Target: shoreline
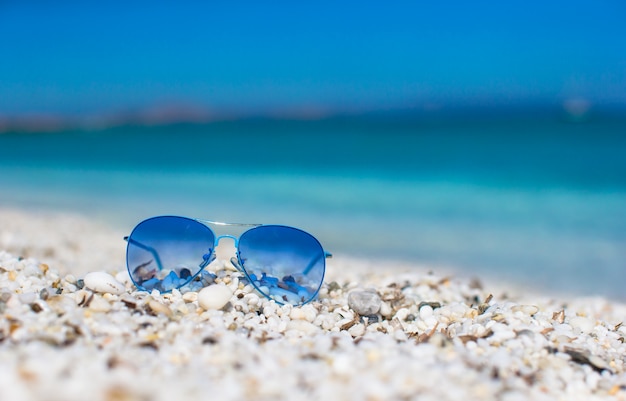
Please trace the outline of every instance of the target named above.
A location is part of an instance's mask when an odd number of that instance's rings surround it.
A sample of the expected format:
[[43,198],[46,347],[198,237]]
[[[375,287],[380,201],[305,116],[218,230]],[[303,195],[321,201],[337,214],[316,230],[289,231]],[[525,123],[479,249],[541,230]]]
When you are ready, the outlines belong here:
[[[479,278],[480,282],[422,266],[402,264],[380,268],[380,262],[341,257],[333,258],[318,300],[302,307],[280,306],[265,299],[246,286],[224,264],[216,263],[217,284],[227,287],[232,295],[220,308],[204,307],[196,292],[164,294],[137,292],[127,280],[124,264],[123,233],[73,215],[0,209],[2,224],[0,230],[0,360],[0,399],[23,400],[83,400],[88,393],[93,401],[136,400],[206,399],[207,393],[224,400],[341,399],[509,400],[534,399],[626,400],[626,304],[597,297],[564,297],[534,293]],[[119,294],[93,290],[79,282],[88,272],[106,272],[125,287]],[[381,306],[375,314],[362,316],[348,295],[374,289]]]
[[151,169],[141,165],[97,164],[86,154],[64,162],[46,163],[40,160],[21,160],[14,168],[4,167],[0,183],[4,183],[4,206],[78,213],[129,232],[137,221],[157,215],[172,214],[228,221],[246,221],[294,225],[312,233],[337,254],[353,254],[361,258],[380,258],[385,264],[394,260],[450,266],[463,273],[467,272],[562,294],[600,294],[626,303],[621,281],[626,281],[624,242],[625,223],[622,218],[626,192],[607,188],[544,186],[539,183],[518,186],[497,182],[455,174],[443,176],[375,177],[364,171],[337,171],[335,177],[331,174],[258,167],[248,174],[226,163],[214,171],[208,164],[186,169]]

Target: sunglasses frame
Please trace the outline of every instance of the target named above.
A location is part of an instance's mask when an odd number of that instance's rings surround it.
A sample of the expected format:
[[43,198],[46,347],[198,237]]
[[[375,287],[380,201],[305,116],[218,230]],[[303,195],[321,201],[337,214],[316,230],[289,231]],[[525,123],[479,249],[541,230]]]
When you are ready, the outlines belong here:
[[[216,259],[216,248],[219,246],[220,240],[227,238],[234,240],[235,256],[231,257],[230,261],[239,272],[243,274],[253,287],[265,297],[280,304],[291,304],[290,302],[284,302],[268,295],[257,287],[254,280],[243,266],[239,250],[239,241],[242,236],[252,230],[262,227],[280,227],[301,232],[311,237],[320,247],[323,253],[319,256],[325,259],[332,258],[332,254],[324,249],[319,240],[309,233],[298,228],[283,225],[252,223],[241,223],[221,222],[204,219],[170,215],[164,215],[151,217],[141,221],[134,227],[129,236],[125,236],[124,239],[127,243],[127,268],[131,279],[133,283],[139,290],[146,291],[150,291],[137,282],[131,272],[131,268],[128,264],[128,254],[131,244],[147,251],[152,254],[160,271],[164,269],[157,251],[153,248],[132,239],[132,234],[138,226],[145,222],[155,219],[168,218],[175,218],[185,220],[193,221],[201,224],[211,231],[214,237],[213,246],[210,250],[210,254],[204,254],[204,260],[199,266],[199,270],[194,274],[189,277],[185,284],[173,287],[177,289],[185,287],[204,271],[206,267]],[[303,305],[315,299],[320,289],[324,279],[326,266],[324,261],[322,274],[319,285],[309,299],[297,304],[291,305],[298,306]],[[236,235],[230,233],[218,235],[211,226],[216,226],[222,228],[230,227],[235,228],[240,228],[241,232]],[[319,258],[312,260],[307,268],[302,272],[306,274],[313,268],[319,259]],[[172,290],[161,291],[159,292],[166,293]]]

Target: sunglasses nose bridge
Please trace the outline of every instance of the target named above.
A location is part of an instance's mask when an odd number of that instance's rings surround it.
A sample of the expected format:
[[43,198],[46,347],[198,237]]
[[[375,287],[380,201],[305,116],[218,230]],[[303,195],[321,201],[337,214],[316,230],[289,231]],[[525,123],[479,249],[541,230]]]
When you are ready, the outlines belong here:
[[[219,236],[215,238],[215,242],[214,253],[217,258],[221,260],[229,260],[237,252],[239,240],[236,236],[228,234],[224,234]],[[227,241],[222,241],[224,239]]]
[[226,235],[221,235],[216,237],[215,242],[215,246],[217,247],[222,239],[232,239],[234,243],[235,248],[239,247],[238,246],[239,238],[236,237],[236,236],[228,234],[224,234]]

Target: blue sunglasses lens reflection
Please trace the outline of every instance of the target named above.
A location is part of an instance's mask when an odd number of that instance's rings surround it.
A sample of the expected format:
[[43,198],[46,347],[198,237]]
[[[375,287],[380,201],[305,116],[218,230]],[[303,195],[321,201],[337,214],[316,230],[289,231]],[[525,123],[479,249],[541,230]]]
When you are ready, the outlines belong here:
[[254,228],[244,233],[239,239],[238,250],[239,262],[244,269],[253,285],[265,296],[282,304],[300,305],[308,302],[315,298],[322,284],[325,270],[325,254],[319,241],[309,234],[296,228],[268,225]]
[[138,288],[149,291],[156,290],[163,292],[167,292],[180,287],[188,283],[212,261],[215,236],[209,228],[194,220],[181,217],[166,216],[152,218],[144,221],[137,225],[128,238],[127,253],[127,265],[130,276]]

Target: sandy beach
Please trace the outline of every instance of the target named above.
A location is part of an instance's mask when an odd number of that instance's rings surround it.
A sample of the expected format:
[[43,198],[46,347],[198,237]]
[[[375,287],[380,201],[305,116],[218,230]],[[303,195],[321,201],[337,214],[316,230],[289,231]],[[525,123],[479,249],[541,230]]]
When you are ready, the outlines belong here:
[[626,400],[626,38],[625,1],[459,3],[405,2],[387,8],[373,2],[270,3],[178,2],[0,1],[0,93],[0,401],[411,401]]
[[[67,400],[120,401],[125,400],[322,400],[626,400],[626,305],[600,298],[569,298],[521,291],[506,283],[492,284],[487,278],[467,279],[424,268],[353,259],[336,255],[327,265],[327,275],[318,300],[302,307],[279,306],[256,293],[227,262],[218,260],[208,267],[217,275],[214,285],[228,292],[228,298],[207,303],[202,292],[160,294],[135,291],[125,270],[123,233],[76,215],[0,209],[0,400]],[[122,289],[107,291],[97,280],[109,281]]]

